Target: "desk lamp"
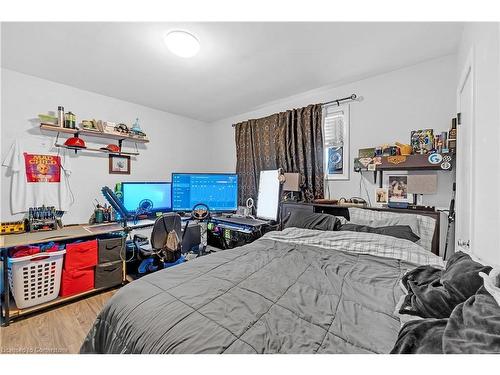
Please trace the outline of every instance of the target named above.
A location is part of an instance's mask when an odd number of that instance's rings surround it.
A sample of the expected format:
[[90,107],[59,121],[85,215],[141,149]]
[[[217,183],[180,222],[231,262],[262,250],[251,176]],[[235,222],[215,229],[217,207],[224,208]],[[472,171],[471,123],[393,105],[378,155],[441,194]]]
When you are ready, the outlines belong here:
[[436,194],[437,190],[437,177],[436,173],[431,175],[408,175],[407,182],[407,189],[409,194],[414,194],[414,200],[413,204],[421,206],[423,205],[423,194]]
[[285,180],[283,184],[283,192],[291,192],[291,196],[290,200],[295,201],[298,199],[294,197],[294,192],[299,192],[300,190],[300,177],[299,173],[284,173],[284,176]]

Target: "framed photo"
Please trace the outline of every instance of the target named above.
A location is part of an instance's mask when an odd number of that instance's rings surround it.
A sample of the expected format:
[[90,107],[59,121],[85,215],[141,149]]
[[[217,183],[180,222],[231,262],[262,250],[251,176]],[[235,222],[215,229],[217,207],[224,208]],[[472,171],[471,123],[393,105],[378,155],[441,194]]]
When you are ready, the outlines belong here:
[[130,156],[118,155],[109,155],[109,174],[130,174],[131,165]]
[[389,204],[388,203],[388,189],[386,188],[377,188],[375,194],[375,201],[377,205],[381,207],[381,206]]
[[383,186],[387,189],[388,193],[388,202],[411,203],[413,202],[413,194],[408,193],[408,175],[406,171],[400,172],[392,171],[392,172],[384,174]]

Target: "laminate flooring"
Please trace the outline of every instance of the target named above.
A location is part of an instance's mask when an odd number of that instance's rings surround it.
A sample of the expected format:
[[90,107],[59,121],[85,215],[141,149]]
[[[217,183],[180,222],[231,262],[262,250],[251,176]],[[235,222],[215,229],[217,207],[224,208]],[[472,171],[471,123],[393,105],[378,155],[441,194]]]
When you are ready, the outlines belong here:
[[81,345],[96,317],[106,302],[116,291],[116,289],[98,294],[41,312],[14,321],[7,327],[0,327],[0,353],[9,354],[23,353],[30,354],[65,354],[78,353]]

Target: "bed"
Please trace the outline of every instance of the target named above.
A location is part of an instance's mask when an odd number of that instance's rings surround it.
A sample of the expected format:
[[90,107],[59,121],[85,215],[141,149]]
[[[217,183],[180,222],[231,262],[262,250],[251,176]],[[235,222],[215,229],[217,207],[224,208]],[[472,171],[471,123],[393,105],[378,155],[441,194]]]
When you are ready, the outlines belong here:
[[443,266],[442,259],[420,245],[411,241],[379,234],[342,231],[327,231],[290,227],[282,231],[270,232],[252,243],[235,249],[222,251],[146,276],[122,288],[111,298],[97,318],[81,347],[81,353],[389,353],[393,347],[401,327],[395,308],[403,293],[399,283],[405,273],[419,265]]

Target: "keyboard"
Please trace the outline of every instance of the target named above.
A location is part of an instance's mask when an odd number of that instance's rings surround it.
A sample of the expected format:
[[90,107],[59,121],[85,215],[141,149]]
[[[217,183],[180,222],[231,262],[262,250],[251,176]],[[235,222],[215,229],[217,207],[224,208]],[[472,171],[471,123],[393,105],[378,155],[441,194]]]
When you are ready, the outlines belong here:
[[217,217],[213,219],[217,220],[217,221],[230,223],[254,227],[261,226],[267,224],[269,224],[269,221],[262,220],[258,219],[255,219],[244,217],[233,216],[228,218],[224,217]]

